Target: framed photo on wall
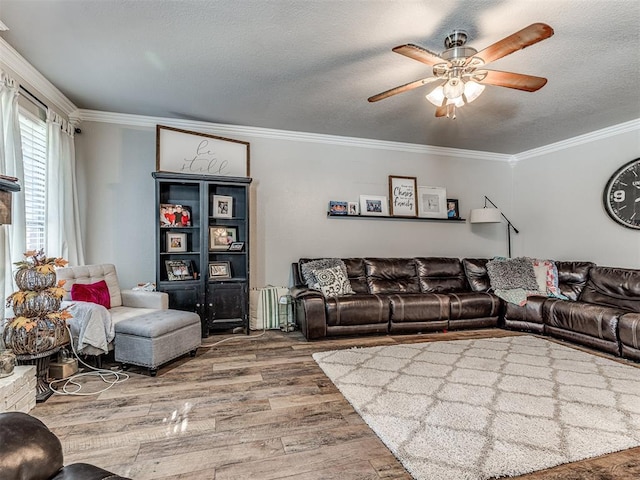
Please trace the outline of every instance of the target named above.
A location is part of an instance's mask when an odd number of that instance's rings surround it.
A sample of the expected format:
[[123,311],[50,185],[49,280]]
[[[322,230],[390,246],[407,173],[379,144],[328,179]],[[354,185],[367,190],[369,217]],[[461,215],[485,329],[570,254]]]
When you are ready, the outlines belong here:
[[169,204],[160,204],[160,227],[188,227],[192,225],[191,218],[191,209],[188,207],[183,205]]
[[212,216],[215,218],[232,218],[233,206],[233,197],[229,196],[219,195],[214,195],[213,197]]
[[359,206],[358,202],[348,202],[348,215],[359,215]]
[[174,253],[187,252],[187,233],[166,232],[166,253]]
[[415,217],[418,215],[417,196],[417,177],[393,176],[389,175],[389,195],[390,215],[395,216]]
[[458,199],[449,199],[448,197],[447,202],[447,218],[452,219],[460,219],[459,203]]
[[217,226],[209,226],[209,250],[228,250],[233,243],[237,241],[237,227]]
[[360,214],[366,216],[388,216],[388,205],[386,196],[365,195],[360,195]]
[[419,186],[418,189],[418,198],[419,216],[429,218],[447,218],[446,188],[441,187]]

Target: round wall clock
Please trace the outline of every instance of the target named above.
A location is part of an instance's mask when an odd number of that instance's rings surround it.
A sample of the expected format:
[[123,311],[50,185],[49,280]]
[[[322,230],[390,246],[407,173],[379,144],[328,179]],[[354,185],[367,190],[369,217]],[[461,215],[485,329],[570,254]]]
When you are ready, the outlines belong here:
[[605,209],[611,218],[615,221],[626,227],[634,229],[640,229],[640,157],[620,167],[611,177],[606,184],[603,195],[603,200]]

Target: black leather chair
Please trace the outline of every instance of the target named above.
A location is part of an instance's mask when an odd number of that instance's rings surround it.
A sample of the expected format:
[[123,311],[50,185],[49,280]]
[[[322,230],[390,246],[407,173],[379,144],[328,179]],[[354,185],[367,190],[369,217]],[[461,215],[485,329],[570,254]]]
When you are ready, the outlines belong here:
[[96,466],[83,463],[79,463],[63,466],[63,455],[61,442],[47,427],[43,422],[33,416],[19,412],[0,413],[0,480],[129,480]]

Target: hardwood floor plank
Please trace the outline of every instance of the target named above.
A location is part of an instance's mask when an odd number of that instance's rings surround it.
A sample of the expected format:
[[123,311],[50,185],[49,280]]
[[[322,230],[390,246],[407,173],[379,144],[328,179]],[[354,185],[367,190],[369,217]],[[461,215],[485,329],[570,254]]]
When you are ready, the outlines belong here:
[[[262,480],[275,479],[330,480],[411,479],[406,471],[344,398],[311,357],[314,352],[356,347],[508,336],[523,334],[499,329],[487,329],[415,335],[349,337],[307,342],[299,332],[268,331],[264,336],[218,335],[203,339],[204,346],[195,357],[186,356],[161,368],[155,378],[135,369],[130,372],[130,379],[100,394],[88,397],[68,397],[55,395],[30,412],[49,426],[62,442],[66,464],[86,461],[137,480],[153,479],[172,480]],[[524,480],[627,480],[640,478],[640,447],[594,459],[577,462],[520,477]],[[88,380],[89,388],[104,388],[99,380]],[[214,346],[221,338],[234,339]],[[595,352],[599,355],[626,363],[609,355]]]

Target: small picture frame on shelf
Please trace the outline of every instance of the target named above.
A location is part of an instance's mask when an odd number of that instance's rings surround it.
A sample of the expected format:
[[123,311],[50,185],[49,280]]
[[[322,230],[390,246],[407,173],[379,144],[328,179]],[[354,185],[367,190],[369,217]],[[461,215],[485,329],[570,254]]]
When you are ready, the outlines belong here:
[[458,219],[460,218],[459,207],[459,203],[458,199],[452,199],[448,198],[447,201],[447,218],[450,219]]
[[348,202],[348,215],[359,215],[359,206],[358,202]]
[[188,227],[192,226],[191,209],[186,206],[178,204],[160,204],[160,226],[165,228],[172,227]]
[[176,253],[187,252],[187,233],[166,232],[166,253]]
[[230,262],[226,261],[219,261],[215,262],[209,262],[209,279],[226,279],[231,278],[231,269]]
[[245,242],[234,242],[230,244],[228,250],[231,251],[241,252],[244,248]]
[[233,197],[229,196],[219,195],[213,195],[213,203],[212,210],[214,218],[232,218],[233,206]]
[[390,175],[388,178],[389,182],[390,215],[394,216],[413,217],[417,217],[418,211],[416,198],[417,192],[417,177],[395,176]]
[[237,241],[237,227],[232,227],[215,225],[209,227],[209,250],[228,250],[231,244]]
[[426,218],[447,218],[446,188],[441,187],[419,186],[418,189],[418,198],[419,216]]
[[329,215],[347,215],[348,211],[348,204],[347,202],[339,201],[330,201],[329,204]]
[[165,263],[168,281],[176,281],[192,279],[194,278],[193,273],[191,266],[191,262],[182,260],[166,260]]
[[388,208],[387,197],[383,196],[365,195],[360,195],[360,214],[368,216],[388,216]]

